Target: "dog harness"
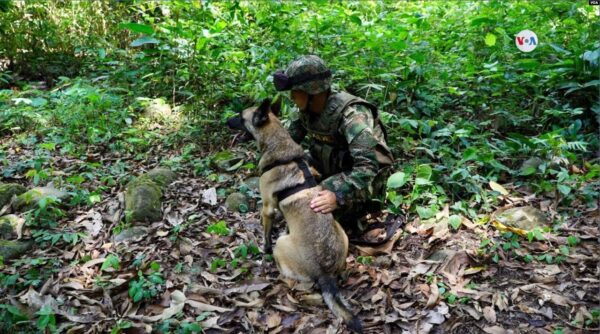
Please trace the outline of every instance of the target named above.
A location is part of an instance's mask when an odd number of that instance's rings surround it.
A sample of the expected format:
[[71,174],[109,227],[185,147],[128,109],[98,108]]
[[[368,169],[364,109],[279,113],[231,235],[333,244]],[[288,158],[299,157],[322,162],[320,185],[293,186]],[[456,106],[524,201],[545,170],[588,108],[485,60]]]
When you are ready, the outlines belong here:
[[281,190],[275,193],[279,202],[292,195],[303,190],[311,188],[317,186],[317,183],[314,177],[311,173],[309,169],[308,165],[303,157],[297,157],[292,159],[282,160],[278,160],[266,166],[262,170],[263,174],[275,167],[287,164],[294,161],[303,173],[304,178],[304,182]]

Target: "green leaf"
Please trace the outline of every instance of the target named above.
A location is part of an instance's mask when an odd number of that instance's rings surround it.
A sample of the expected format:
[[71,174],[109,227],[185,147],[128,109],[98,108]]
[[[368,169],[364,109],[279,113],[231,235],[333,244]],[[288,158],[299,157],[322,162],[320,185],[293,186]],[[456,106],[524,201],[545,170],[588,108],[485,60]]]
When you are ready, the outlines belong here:
[[479,247],[482,248],[483,248],[490,244],[491,240],[489,239],[486,239],[482,240]]
[[34,107],[38,107],[43,106],[47,104],[47,100],[43,98],[40,97],[36,97],[36,98],[31,99],[31,105]]
[[163,284],[164,282],[163,278],[161,277],[160,273],[154,273],[148,277],[148,280],[153,283],[156,284]]
[[56,323],[56,321],[54,313],[51,307],[47,305],[45,305],[35,314],[40,316],[36,324],[37,324],[38,329],[43,330],[47,328],[54,328]]
[[534,238],[534,234],[533,231],[529,231],[527,234],[527,238],[529,242],[532,242]]
[[111,254],[107,256],[101,267],[101,271],[104,271],[111,267],[117,270],[119,269],[120,263],[118,256]]
[[225,260],[219,258],[217,259],[216,259],[211,262],[210,269],[211,272],[214,272],[219,268],[226,266],[226,264]]
[[434,216],[436,212],[430,207],[426,207],[418,206],[417,205],[416,210],[418,214],[421,219],[426,219],[430,218]]
[[122,23],[118,25],[121,29],[125,29],[129,30],[133,32],[141,33],[149,35],[151,35],[155,32],[151,26],[137,23]]
[[79,175],[73,175],[67,178],[67,182],[77,185],[81,184],[82,183],[86,180],[85,179],[83,176]]
[[56,148],[56,143],[49,142],[47,143],[42,143],[38,145],[41,148],[45,149],[49,151],[54,151]]
[[461,225],[462,221],[461,216],[457,215],[453,215],[449,217],[449,223],[452,227],[453,229],[458,230]]
[[496,20],[490,18],[486,16],[480,16],[473,19],[472,18],[471,25],[474,26],[478,26],[487,23],[492,23]]
[[358,15],[354,14],[354,15],[349,16],[350,21],[351,21],[356,24],[360,26],[362,25],[362,21]]
[[[582,88],[585,88],[595,86],[600,86],[600,80],[592,80],[582,85]],[[33,103],[32,104],[33,106]]]
[[463,160],[466,161],[473,160],[477,159],[477,156],[478,148],[474,147],[468,147],[463,153]]
[[407,47],[407,45],[405,41],[401,40],[397,40],[393,42],[392,41],[391,45],[396,51],[400,51],[406,49]]
[[390,188],[394,189],[402,187],[407,182],[409,178],[407,174],[403,172],[400,171],[393,174],[388,178],[387,183],[387,187]]
[[225,220],[221,220],[216,223],[212,224],[207,227],[207,232],[210,233],[225,236],[230,234],[230,230],[227,228]]
[[141,301],[143,297],[143,290],[141,288],[137,288],[134,290],[135,292],[132,298],[134,303]]
[[93,194],[88,197],[88,202],[92,205],[101,201],[101,196],[98,194]]
[[488,33],[485,37],[485,44],[488,46],[494,46],[496,43],[496,36],[494,34]]
[[571,247],[573,247],[577,245],[579,241],[577,237],[575,236],[568,236],[567,239],[568,245]]
[[144,36],[133,41],[130,45],[132,47],[136,47],[141,46],[147,44],[158,44],[161,42],[160,41],[154,38],[146,36]]
[[432,170],[431,166],[424,164],[417,167],[415,184],[418,185],[426,185],[430,184],[430,179],[432,175]]
[[557,190],[558,188],[559,192],[566,196],[567,195],[571,192],[571,187],[564,185],[561,184],[557,185]]
[[422,53],[415,53],[408,56],[417,62],[417,63],[421,64],[425,62],[426,56]]
[[534,69],[540,66],[540,62],[535,59],[521,59],[516,62],[516,65],[520,67],[521,68],[531,70],[529,69]]
[[537,168],[532,166],[529,166],[521,170],[520,175],[526,176],[534,174],[537,172]]
[[541,229],[540,228],[536,228],[532,231],[536,240],[541,241],[545,240],[545,238],[543,234]]

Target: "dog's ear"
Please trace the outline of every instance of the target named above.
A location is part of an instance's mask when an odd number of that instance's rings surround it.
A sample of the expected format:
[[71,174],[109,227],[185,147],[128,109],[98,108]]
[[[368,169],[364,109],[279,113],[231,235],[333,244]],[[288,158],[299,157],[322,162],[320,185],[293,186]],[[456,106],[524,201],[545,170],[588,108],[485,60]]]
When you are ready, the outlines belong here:
[[271,105],[270,110],[271,108],[271,111],[275,116],[280,117],[281,113],[282,101],[281,97],[278,97]]
[[270,109],[271,103],[271,99],[267,98],[263,100],[261,104],[255,112],[253,116],[253,120],[252,121],[254,126],[256,127],[260,127],[268,122],[268,116]]

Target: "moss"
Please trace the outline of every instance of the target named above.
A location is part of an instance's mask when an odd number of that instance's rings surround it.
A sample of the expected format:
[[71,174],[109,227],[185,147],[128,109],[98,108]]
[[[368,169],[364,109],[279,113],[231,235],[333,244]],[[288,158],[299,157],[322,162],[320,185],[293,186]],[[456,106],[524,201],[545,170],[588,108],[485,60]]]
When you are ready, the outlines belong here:
[[148,228],[140,226],[134,226],[123,230],[118,234],[114,237],[114,241],[117,242],[121,242],[142,237],[148,234]]
[[133,180],[128,184],[125,196],[126,222],[156,221],[162,219],[161,208],[161,203],[160,199],[162,196],[161,188],[146,175],[142,175]]
[[176,179],[176,174],[170,170],[165,168],[156,168],[134,179],[128,184],[125,196],[126,216],[126,222],[151,222],[160,220],[162,218],[161,205],[162,190]]
[[12,239],[16,237],[17,236],[16,231],[16,227],[18,224],[19,220],[17,216],[13,215],[8,215],[0,217],[0,238],[5,239]]
[[151,170],[144,175],[149,178],[161,187],[163,188],[172,183],[176,178],[176,174],[172,171],[166,168],[158,168]]
[[531,206],[526,206],[524,207],[517,207],[508,209],[499,214],[497,218],[498,221],[508,226],[519,228],[525,230],[530,231],[536,228],[543,228],[547,226],[548,222],[543,212],[538,209]]
[[249,205],[247,197],[243,194],[238,192],[236,192],[231,194],[226,198],[225,205],[226,207],[229,211],[238,212],[244,213],[248,211]]
[[6,260],[18,257],[28,251],[33,245],[33,241],[24,241],[2,240],[0,238],[0,256],[2,256],[4,260]]
[[35,208],[40,200],[43,198],[52,197],[61,200],[67,199],[69,195],[67,192],[51,187],[35,187],[19,195],[13,204],[13,209],[17,210],[26,209],[24,210]]
[[25,192],[26,192],[27,189],[23,186],[19,184],[12,183],[9,183],[5,184],[0,184],[0,208],[4,207],[7,203],[8,204],[14,195],[20,195]]

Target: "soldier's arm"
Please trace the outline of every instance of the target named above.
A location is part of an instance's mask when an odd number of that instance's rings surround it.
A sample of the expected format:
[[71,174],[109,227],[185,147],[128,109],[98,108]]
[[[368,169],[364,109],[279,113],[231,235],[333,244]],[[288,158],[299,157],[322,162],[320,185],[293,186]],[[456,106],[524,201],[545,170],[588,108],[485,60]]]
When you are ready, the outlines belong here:
[[349,145],[349,150],[354,162],[352,169],[348,171],[333,175],[322,182],[323,187],[335,193],[338,200],[338,206],[343,207],[349,206],[355,202],[364,202],[372,198],[370,186],[378,172],[379,168],[379,164],[376,158],[376,151],[377,141],[373,134],[373,117],[371,113],[367,108],[360,106],[351,106],[345,112],[340,131],[347,138]]
[[296,143],[301,144],[302,140],[303,140],[307,133],[307,131],[302,124],[300,119],[296,119],[291,122],[289,126],[288,130],[292,138]]

